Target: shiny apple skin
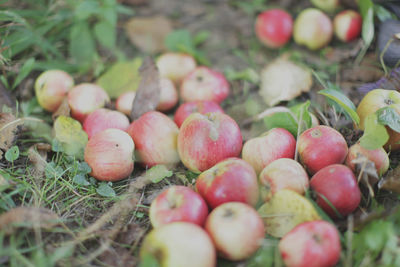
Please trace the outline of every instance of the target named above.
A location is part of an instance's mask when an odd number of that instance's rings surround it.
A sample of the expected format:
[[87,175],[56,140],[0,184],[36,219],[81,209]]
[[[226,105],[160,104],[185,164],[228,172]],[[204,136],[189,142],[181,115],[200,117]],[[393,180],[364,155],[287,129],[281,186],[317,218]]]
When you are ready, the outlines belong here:
[[180,105],[176,111],[174,117],[174,121],[180,128],[183,123],[183,122],[190,114],[198,112],[198,113],[205,114],[211,112],[217,112],[224,113],[223,109],[220,106],[220,105],[212,101],[194,101],[190,102],[187,102]]
[[130,124],[129,119],[122,113],[118,111],[111,110],[103,108],[94,111],[88,115],[83,124],[83,128],[88,135],[89,139],[97,133],[109,128],[114,128],[119,129],[123,131],[126,131]]

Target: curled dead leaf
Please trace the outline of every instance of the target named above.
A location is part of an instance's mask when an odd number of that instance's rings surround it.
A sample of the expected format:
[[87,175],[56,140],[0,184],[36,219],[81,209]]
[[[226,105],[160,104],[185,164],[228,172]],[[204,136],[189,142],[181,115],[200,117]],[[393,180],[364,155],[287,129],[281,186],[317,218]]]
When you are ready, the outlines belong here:
[[260,94],[268,106],[273,106],[282,101],[289,101],[300,95],[301,93],[309,91],[312,85],[312,75],[310,70],[300,66],[285,58],[279,58],[266,66],[261,72],[261,79]]
[[358,175],[358,182],[360,182],[365,185],[368,189],[371,196],[374,197],[374,194],[373,187],[379,180],[379,176],[375,166],[374,162],[371,161],[366,157],[360,154],[358,154],[356,158],[352,160],[352,163],[354,163],[356,168],[356,172]]
[[23,124],[23,120],[19,119],[16,119],[14,115],[10,113],[0,113],[0,159],[2,159],[3,152],[1,150],[7,151],[5,150],[7,150],[12,146],[18,132],[19,128],[19,126]]
[[51,152],[51,146],[50,144],[42,143],[37,143],[29,148],[28,153],[28,157],[29,161],[33,164],[33,175],[37,177],[43,176],[47,162],[47,152]]
[[18,207],[13,209],[12,209],[7,212],[0,215],[0,231],[3,231],[7,234],[11,234],[18,228],[22,227],[27,228],[31,228],[38,227],[47,229],[55,226],[60,223],[61,220],[58,215],[50,210],[45,208],[27,207]]
[[166,37],[172,30],[172,24],[169,19],[163,16],[155,16],[153,17],[133,18],[126,23],[125,29],[128,36],[131,42],[135,45],[141,50],[145,52],[152,53],[156,53],[161,52],[166,50],[164,43]]
[[384,179],[380,179],[382,180],[378,183],[378,188],[383,189],[394,192],[400,194],[400,165],[394,169],[389,172],[388,173]]

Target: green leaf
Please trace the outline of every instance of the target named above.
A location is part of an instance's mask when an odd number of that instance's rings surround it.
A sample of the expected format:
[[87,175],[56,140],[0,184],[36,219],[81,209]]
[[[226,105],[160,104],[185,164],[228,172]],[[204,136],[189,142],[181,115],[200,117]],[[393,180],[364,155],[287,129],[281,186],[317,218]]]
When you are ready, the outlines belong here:
[[115,197],[116,195],[116,194],[112,187],[110,186],[106,183],[101,183],[97,189],[96,190],[97,193],[102,196],[107,197]]
[[96,55],[95,43],[88,25],[85,21],[80,23],[76,23],[72,26],[69,39],[69,52],[72,57],[77,63],[82,65],[82,69],[88,68],[93,61]]
[[12,89],[13,89],[20,84],[21,81],[27,77],[32,70],[34,66],[35,60],[34,58],[29,58],[24,64],[19,71],[17,76],[13,84]]
[[81,174],[78,174],[73,177],[73,182],[80,185],[87,186],[91,184],[86,180],[85,175]]
[[77,121],[69,117],[63,116],[59,116],[54,123],[53,130],[54,128],[55,137],[62,145],[64,152],[68,155],[77,157],[78,159],[82,159],[85,146],[88,141],[88,137],[86,133],[82,129],[81,124]]
[[370,150],[377,149],[381,147],[388,141],[389,137],[389,136],[386,129],[382,124],[378,123],[377,113],[373,113],[368,115],[365,119],[365,128],[363,136],[360,139],[360,145],[365,148]]
[[83,174],[87,174],[91,172],[92,170],[90,166],[85,162],[80,162],[78,163],[78,167],[77,169],[78,173]]
[[229,68],[225,70],[225,72],[226,78],[231,81],[236,80],[244,80],[255,84],[259,82],[260,78],[258,74],[255,70],[251,68],[247,68],[241,71],[236,71],[231,68]]
[[31,136],[35,138],[43,138],[46,142],[51,143],[53,139],[52,134],[52,127],[47,123],[43,121],[36,121],[26,120],[24,124],[30,131]]
[[182,52],[182,49],[194,51],[195,50],[195,46],[190,33],[188,30],[176,30],[168,34],[168,35],[165,39],[165,44],[168,49],[172,51],[181,52]]
[[375,4],[374,7],[374,12],[380,21],[382,22],[388,19],[395,19],[395,15],[388,10],[384,7],[380,5]]
[[140,261],[139,267],[160,267],[160,265],[157,260],[152,254],[148,253],[144,253],[144,254],[141,258],[141,263]]
[[52,144],[52,151],[57,153],[58,152],[63,152],[64,150],[62,145],[61,142],[60,143],[57,139],[53,139]]
[[64,171],[62,167],[61,166],[57,166],[54,162],[50,162],[46,164],[45,171],[45,177],[49,179],[57,179],[61,177],[63,175]]
[[19,150],[18,146],[13,146],[9,148],[5,154],[5,157],[7,161],[12,162],[19,158]]
[[104,21],[97,23],[94,27],[94,33],[96,37],[100,44],[110,49],[114,48],[115,47],[116,37],[116,30],[115,26],[106,21]]
[[73,244],[67,244],[60,247],[59,247],[53,251],[52,252],[50,255],[49,260],[52,264],[51,264],[52,266],[56,266],[57,262],[65,258],[67,258],[71,257],[74,251],[75,247],[75,245]]
[[389,126],[392,129],[397,132],[400,132],[400,116],[396,111],[396,110],[389,106],[387,106],[376,111],[376,112],[378,119],[378,123]]
[[154,183],[158,183],[159,182],[165,178],[170,177],[173,175],[173,172],[169,170],[168,169],[165,165],[155,165],[146,172],[146,174],[145,174],[147,179]]
[[295,136],[296,136],[298,132],[300,134],[307,129],[311,127],[312,121],[312,119],[309,110],[311,103],[308,99],[306,102],[295,105],[289,108],[296,117],[297,121],[297,123],[302,123],[301,127],[298,131]]
[[75,14],[76,18],[79,20],[86,20],[90,17],[99,13],[100,9],[99,2],[101,1],[91,0],[87,0],[83,1],[80,1],[80,5],[79,3],[75,8],[74,6]]
[[373,21],[374,13],[374,6],[372,1],[370,0],[361,0],[363,1],[358,1],[359,3],[359,7],[361,15],[363,19],[362,32],[362,37],[367,47],[370,45],[374,37],[374,19]]
[[209,38],[210,34],[210,32],[206,30],[202,30],[197,33],[196,34],[193,39],[193,42],[195,46],[199,45],[203,43]]
[[298,125],[296,120],[292,114],[288,112],[278,112],[266,117],[263,118],[265,126],[266,124],[267,129],[278,128],[283,128],[287,130],[293,134],[295,136],[297,136],[297,133]]
[[129,91],[136,91],[139,85],[141,78],[139,75],[139,69],[142,64],[142,58],[136,58],[131,61],[122,61],[118,62],[111,66],[109,70],[104,73],[96,82],[100,86],[106,91],[111,98],[115,99],[123,93]]
[[340,106],[348,116],[352,119],[354,123],[358,125],[360,121],[360,119],[356,111],[356,108],[353,102],[343,94],[340,91],[332,89],[323,89],[318,92],[318,93],[323,95],[332,100]]
[[263,245],[258,249],[256,253],[247,260],[247,262],[246,266],[251,267],[257,267],[261,266],[266,267],[270,267],[277,266],[277,262],[281,261],[280,256],[280,254],[278,248],[278,244],[279,240],[275,238],[271,237],[267,237],[269,238],[265,239]]

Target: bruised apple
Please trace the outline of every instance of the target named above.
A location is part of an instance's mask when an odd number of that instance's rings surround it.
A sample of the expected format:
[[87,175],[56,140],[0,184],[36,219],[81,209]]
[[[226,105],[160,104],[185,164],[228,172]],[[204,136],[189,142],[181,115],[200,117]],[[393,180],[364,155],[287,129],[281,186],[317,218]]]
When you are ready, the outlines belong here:
[[207,170],[219,162],[227,158],[239,156],[242,146],[242,136],[238,125],[231,117],[222,113],[212,112],[204,115],[199,113],[193,113],[186,119],[179,130],[178,141],[178,147],[179,155],[183,164],[190,170],[197,173]]
[[157,111],[149,111],[131,123],[127,131],[132,138],[136,146],[135,153],[135,160],[147,167],[151,167],[158,164],[170,165],[174,165],[180,162],[179,155],[177,149],[177,139],[179,130],[175,123],[166,115]]
[[270,130],[262,135],[258,137],[250,139],[244,144],[242,154],[242,158],[246,161],[252,165],[258,175],[269,163],[275,160],[281,158],[294,158],[295,151],[296,147],[296,141],[292,134],[285,129],[281,128],[275,128]]
[[174,116],[174,120],[176,124],[180,127],[185,119],[191,114],[194,113],[199,112],[197,113],[205,114],[211,112],[217,112],[224,113],[223,109],[216,103],[212,101],[194,101],[190,102],[187,102],[180,105],[176,111]]
[[134,152],[134,143],[129,135],[124,131],[117,129],[107,129],[100,132],[93,136],[88,142],[85,148],[84,154],[84,158],[86,162],[92,169],[91,175],[95,178],[102,181],[117,181],[127,177],[131,174],[134,168],[133,154]]
[[104,107],[110,100],[109,96],[104,89],[97,85],[89,83],[85,83],[78,85],[71,89],[68,94],[68,103],[71,110],[71,116],[82,123],[83,123],[87,116],[88,115],[95,110]]
[[83,128],[88,135],[89,139],[95,134],[109,128],[116,128],[121,130],[126,131],[130,124],[129,119],[122,113],[118,111],[111,110],[103,108],[94,111],[88,115],[83,124]]
[[259,190],[257,176],[252,166],[242,159],[236,158],[229,158],[218,163],[209,169],[201,173],[196,180],[196,190],[206,201],[211,208],[214,208],[223,203],[232,201],[241,202],[254,206],[257,204],[259,197]]
[[188,187],[184,186],[171,186],[160,194],[152,201],[149,212],[149,215],[152,226],[155,228],[165,224],[177,221],[182,221],[194,223],[200,226],[203,226],[208,214],[208,208],[206,203],[200,195]]
[[38,102],[41,107],[47,111],[52,112],[56,111],[61,104],[63,100],[66,96],[68,92],[74,85],[74,81],[72,77],[67,73],[61,70],[49,70],[44,72],[36,79],[34,87],[35,87],[35,92]]
[[195,69],[197,65],[195,59],[191,55],[182,53],[177,53],[169,52],[163,54],[157,59],[156,64],[160,73],[160,77],[167,78],[173,81],[177,85],[179,85],[185,76],[186,76]]
[[115,105],[116,103],[116,109],[121,112],[129,116],[131,113],[132,108],[135,96],[136,96],[136,92],[134,91],[129,91],[120,95],[117,99]]

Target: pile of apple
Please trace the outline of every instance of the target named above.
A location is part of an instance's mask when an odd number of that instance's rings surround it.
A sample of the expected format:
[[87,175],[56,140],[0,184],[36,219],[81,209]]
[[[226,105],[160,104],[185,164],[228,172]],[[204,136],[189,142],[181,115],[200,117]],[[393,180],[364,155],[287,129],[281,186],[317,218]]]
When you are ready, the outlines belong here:
[[280,9],[270,9],[263,12],[258,15],[255,26],[255,31],[258,38],[263,44],[270,48],[278,48],[284,46],[291,38],[293,33],[294,40],[298,45],[303,45],[312,50],[317,50],[327,45],[332,39],[334,34],[341,42],[349,42],[359,37],[362,27],[362,17],[358,12],[350,9],[344,10],[335,15],[332,22],[331,18],[324,12],[333,13],[340,7],[339,0],[312,0],[311,2],[317,8],[308,8],[301,11],[297,16],[294,22],[292,16],[284,10]]

